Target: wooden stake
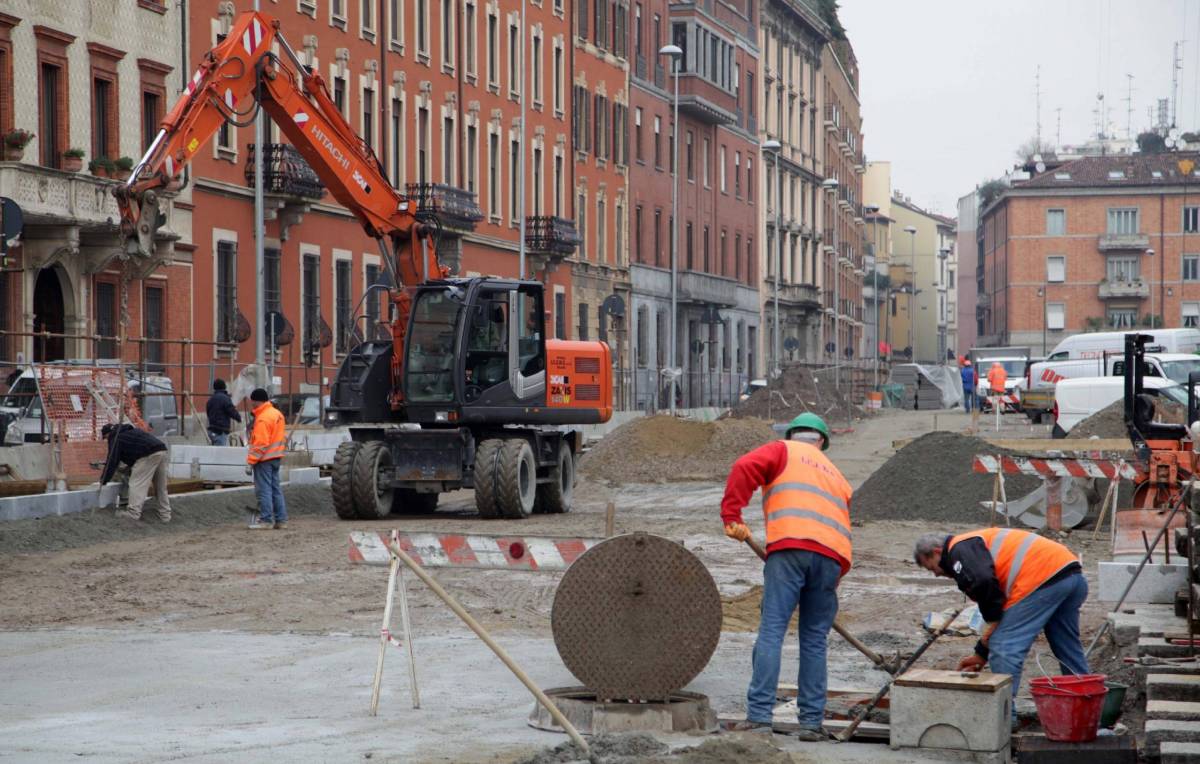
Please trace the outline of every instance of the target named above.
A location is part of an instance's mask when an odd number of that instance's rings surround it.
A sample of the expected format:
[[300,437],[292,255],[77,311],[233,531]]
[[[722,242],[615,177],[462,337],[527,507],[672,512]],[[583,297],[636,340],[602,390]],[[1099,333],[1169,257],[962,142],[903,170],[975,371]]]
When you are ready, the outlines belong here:
[[607,503],[605,517],[605,532],[604,534],[606,538],[614,536],[615,512],[615,504],[611,501]]
[[413,637],[410,621],[406,587],[402,567],[397,571],[397,581],[400,598],[401,618],[404,641],[408,658],[412,706],[415,710],[420,708],[420,702],[417,678]]
[[1000,472],[998,471],[993,482],[993,487],[991,507],[990,527],[995,527],[996,525],[995,517],[998,509],[999,494],[1000,476]]
[[393,556],[389,566],[388,584],[383,619],[380,632],[379,644],[376,668],[373,683],[370,713],[374,717],[377,713],[385,658],[389,634],[399,561]]
[[1000,462],[1001,469],[998,473],[999,477],[1000,499],[1004,507],[1004,513],[1006,522],[1006,526],[1011,527],[1011,518],[1009,514],[1009,508],[1006,493],[1006,486],[1002,466],[1002,457],[998,455],[998,462]]

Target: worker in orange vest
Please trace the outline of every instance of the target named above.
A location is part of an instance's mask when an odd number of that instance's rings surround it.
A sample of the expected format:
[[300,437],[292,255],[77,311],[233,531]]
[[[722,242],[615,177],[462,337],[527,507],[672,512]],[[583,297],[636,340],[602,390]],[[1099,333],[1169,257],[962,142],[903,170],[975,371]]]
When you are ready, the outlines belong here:
[[1007,374],[1003,366],[998,362],[993,362],[987,374],[987,379],[992,396],[1004,395],[1007,379]]
[[731,468],[721,506],[721,515],[727,536],[744,542],[751,534],[740,514],[755,491],[761,487],[767,539],[760,627],[752,655],[752,676],[747,694],[747,717],[728,728],[739,731],[770,731],[780,670],[782,645],[793,612],[799,607],[799,663],[797,709],[800,730],[794,734],[804,741],[822,741],[827,682],[826,677],[827,636],[838,610],[837,585],[851,565],[851,534],[849,508],[852,491],[846,479],[822,452],[829,447],[829,428],[819,416],[807,412],[793,419],[786,432],[786,440],[771,442],[740,457]]
[[1089,592],[1078,557],[1064,545],[1028,531],[993,527],[955,535],[925,534],[917,541],[913,555],[916,563],[938,576],[953,577],[961,591],[978,604],[986,626],[973,654],[960,661],[959,670],[979,670],[986,662],[995,673],[1011,674],[1014,700],[1019,686],[1023,664],[1034,641],[1043,632],[1064,674],[1086,674],[1090,670],[1080,637],[1079,612]]
[[252,391],[250,398],[253,403],[253,428],[250,435],[247,462],[253,469],[254,483],[260,513],[250,525],[250,529],[285,529],[287,522],[287,512],[280,482],[280,466],[286,447],[285,419],[282,413],[270,403],[266,389],[258,388]]

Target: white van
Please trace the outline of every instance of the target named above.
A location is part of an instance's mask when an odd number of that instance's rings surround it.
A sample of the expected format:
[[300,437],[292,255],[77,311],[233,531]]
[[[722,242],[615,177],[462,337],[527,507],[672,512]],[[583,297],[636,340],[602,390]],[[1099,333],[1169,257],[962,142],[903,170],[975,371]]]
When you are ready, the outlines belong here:
[[[1065,438],[1078,423],[1124,397],[1124,377],[1102,377],[1086,377],[1065,379],[1058,383],[1055,390],[1055,425],[1052,431],[1053,438]],[[1187,388],[1165,377],[1144,377],[1143,382],[1144,393],[1165,398],[1187,406]]]
[[[1104,357],[1055,361],[1044,361],[1031,365],[1026,389],[1033,390],[1046,387],[1052,387],[1062,380],[1070,378],[1108,376],[1124,376],[1124,353],[1115,354],[1111,353]],[[1183,353],[1146,353],[1143,373],[1147,376],[1165,377],[1181,384],[1186,383],[1190,372],[1200,370],[1200,355]]]
[[[1062,340],[1047,356],[1046,361],[1058,361],[1072,359],[1101,358],[1107,353],[1124,353],[1124,337],[1131,332],[1096,332],[1072,335]],[[1192,354],[1200,350],[1200,329],[1190,328],[1172,328],[1168,329],[1138,330],[1137,333],[1149,335],[1154,338],[1153,342],[1147,345],[1146,351],[1156,352]]]

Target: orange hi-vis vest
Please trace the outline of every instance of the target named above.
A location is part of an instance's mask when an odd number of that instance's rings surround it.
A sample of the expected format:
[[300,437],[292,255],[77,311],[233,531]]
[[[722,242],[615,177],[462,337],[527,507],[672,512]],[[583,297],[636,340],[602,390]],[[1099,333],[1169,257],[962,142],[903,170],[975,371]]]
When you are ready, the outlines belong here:
[[1002,366],[996,366],[989,370],[987,377],[990,389],[993,394],[1003,394],[1005,391],[1005,387],[1007,379],[1007,374]]
[[1004,590],[1006,598],[1004,609],[1008,609],[1033,592],[1069,564],[1078,562],[1078,558],[1066,546],[1028,531],[1006,528],[988,528],[957,535],[951,538],[949,548],[968,538],[980,538],[984,540],[992,557],[997,578]]
[[286,449],[285,421],[283,414],[269,402],[264,402],[252,411],[255,418],[247,455],[247,462],[252,465],[261,462],[282,458]]
[[837,554],[849,564],[852,560],[851,529],[848,509],[852,489],[839,471],[815,445],[793,441],[785,441],[788,453],[787,465],[775,479],[763,488],[763,504],[768,545],[786,539],[810,540],[828,548]]

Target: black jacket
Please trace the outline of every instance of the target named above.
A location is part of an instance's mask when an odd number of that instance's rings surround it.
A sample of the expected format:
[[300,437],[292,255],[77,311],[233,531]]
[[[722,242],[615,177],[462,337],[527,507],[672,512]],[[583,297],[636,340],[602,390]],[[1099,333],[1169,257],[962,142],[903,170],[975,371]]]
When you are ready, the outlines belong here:
[[102,485],[111,480],[117,468],[118,462],[122,462],[131,467],[137,460],[154,453],[168,450],[166,444],[151,434],[127,424],[123,424],[108,436],[109,445],[105,468],[99,481]]
[[[997,577],[993,559],[985,541],[980,536],[966,539],[950,547],[951,536],[947,536],[939,564],[943,571],[954,579],[961,591],[978,605],[984,621],[995,624],[1003,617],[1006,595]],[[1078,563],[1071,563],[1041,585],[1045,586],[1070,574],[1082,572]],[[974,649],[977,654],[986,659],[988,655],[988,648],[981,640]]]
[[223,433],[230,433],[232,421],[242,422],[240,415],[226,391],[216,390],[208,400],[206,406],[206,413],[208,421],[207,429],[214,432]]

